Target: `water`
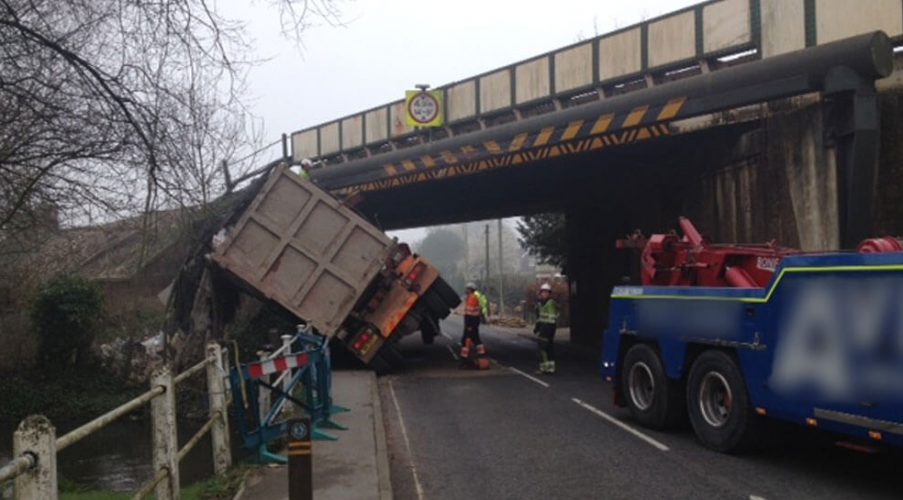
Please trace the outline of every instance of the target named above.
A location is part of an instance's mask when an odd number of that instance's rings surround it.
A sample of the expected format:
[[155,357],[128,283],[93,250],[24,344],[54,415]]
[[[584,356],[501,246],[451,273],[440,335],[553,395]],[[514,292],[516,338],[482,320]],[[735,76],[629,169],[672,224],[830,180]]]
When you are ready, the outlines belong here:
[[[95,489],[123,492],[135,491],[153,476],[151,449],[151,427],[148,419],[133,421],[126,418],[112,423],[103,429],[62,451],[58,456],[58,472],[61,478]],[[213,474],[210,437],[208,433],[180,464],[181,484],[186,485],[203,480]],[[19,423],[0,423],[0,465],[5,464],[11,457],[13,432]],[[180,446],[187,442],[204,423],[192,420],[179,420],[178,429]],[[55,422],[58,437],[84,422]],[[232,443],[238,442],[233,436]]]

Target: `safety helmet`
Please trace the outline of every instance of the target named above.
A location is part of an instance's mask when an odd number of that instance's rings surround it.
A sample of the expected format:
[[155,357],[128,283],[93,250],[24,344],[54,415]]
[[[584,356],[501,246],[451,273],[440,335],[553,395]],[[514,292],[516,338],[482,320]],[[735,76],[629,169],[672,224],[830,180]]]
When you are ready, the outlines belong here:
[[477,289],[476,284],[473,282],[468,282],[465,286],[466,289],[470,289],[475,290]]
[[312,167],[313,163],[310,159],[306,158],[301,160],[301,166],[305,168],[309,168]]
[[550,291],[551,293],[552,289],[551,286],[547,283],[545,283],[540,287],[540,291]]

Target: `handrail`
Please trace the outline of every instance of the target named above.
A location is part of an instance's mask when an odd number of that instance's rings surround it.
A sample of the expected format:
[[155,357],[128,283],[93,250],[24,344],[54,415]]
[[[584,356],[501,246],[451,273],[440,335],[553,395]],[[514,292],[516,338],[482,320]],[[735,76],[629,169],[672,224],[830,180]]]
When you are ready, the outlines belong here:
[[213,425],[222,415],[218,412],[210,418],[207,421],[178,452],[177,457],[180,462],[194,448],[207,432],[209,432]]
[[[171,429],[173,425],[170,420],[175,413],[175,395],[167,395],[161,400],[155,399],[166,394],[168,389],[207,368],[208,395],[211,407],[210,417],[196,434],[180,449],[176,451],[175,441],[154,451],[154,463],[158,468],[152,480],[146,484],[136,493],[135,498],[142,498],[156,490],[158,497],[178,496],[178,471],[169,470],[187,455],[208,432],[213,434],[215,457],[226,456],[226,460],[214,460],[214,469],[218,474],[224,473],[232,461],[228,456],[228,430],[225,410],[226,402],[223,372],[228,369],[221,362],[223,349],[215,343],[210,343],[207,350],[208,356],[198,363],[175,376],[171,376],[166,368],[154,376],[151,389],[106,413],[55,439],[52,424],[32,428],[22,424],[14,437],[17,443],[40,443],[27,445],[26,451],[0,468],[0,484],[12,480],[37,467],[56,469],[55,457],[58,452],[76,443],[120,418],[151,402],[155,437],[161,428]],[[17,489],[17,498],[49,495],[57,489],[56,474],[51,473],[27,479],[22,493]],[[173,484],[161,488],[160,482],[168,476]],[[49,423],[43,416],[36,416],[37,420]]]
[[164,393],[166,388],[158,386],[109,412],[79,427],[60,437],[56,441],[56,447],[59,452],[125,415],[139,408],[154,398]]
[[161,481],[169,476],[169,470],[164,468],[159,470],[158,470],[154,477],[132,496],[132,500],[141,500],[151,494],[154,489]]
[[37,462],[36,457],[30,453],[26,453],[21,456],[17,457],[1,468],[0,469],[0,484],[1,484],[18,476],[35,466]]
[[210,363],[215,362],[214,358],[206,358],[192,367],[179,374],[173,378],[173,383],[178,384],[182,382],[193,375],[206,367]]

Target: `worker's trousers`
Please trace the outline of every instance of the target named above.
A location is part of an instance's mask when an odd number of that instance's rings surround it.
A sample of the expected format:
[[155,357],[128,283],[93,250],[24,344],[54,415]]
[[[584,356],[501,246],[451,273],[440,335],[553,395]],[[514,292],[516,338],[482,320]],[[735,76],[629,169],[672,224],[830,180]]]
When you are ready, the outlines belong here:
[[464,346],[468,338],[473,342],[474,346],[482,345],[479,333],[479,328],[481,320],[479,316],[464,315],[464,330],[460,345]]
[[537,332],[539,337],[539,347],[541,362],[554,361],[554,338],[556,331],[556,324],[539,322],[536,325]]

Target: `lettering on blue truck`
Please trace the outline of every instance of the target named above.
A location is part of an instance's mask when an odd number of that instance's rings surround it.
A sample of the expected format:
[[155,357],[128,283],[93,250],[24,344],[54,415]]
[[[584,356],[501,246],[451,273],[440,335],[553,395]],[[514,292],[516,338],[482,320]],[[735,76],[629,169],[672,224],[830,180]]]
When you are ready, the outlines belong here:
[[751,404],[765,415],[809,426],[816,421],[821,428],[866,438],[876,431],[884,431],[883,441],[903,446],[903,254],[838,254],[786,256],[776,270],[774,279],[767,287],[758,289],[702,287],[621,286],[613,289],[609,326],[603,336],[602,375],[620,385],[623,356],[633,342],[646,342],[655,346],[668,378],[684,381],[690,369],[688,357],[705,349],[721,349],[732,353],[742,373]]

